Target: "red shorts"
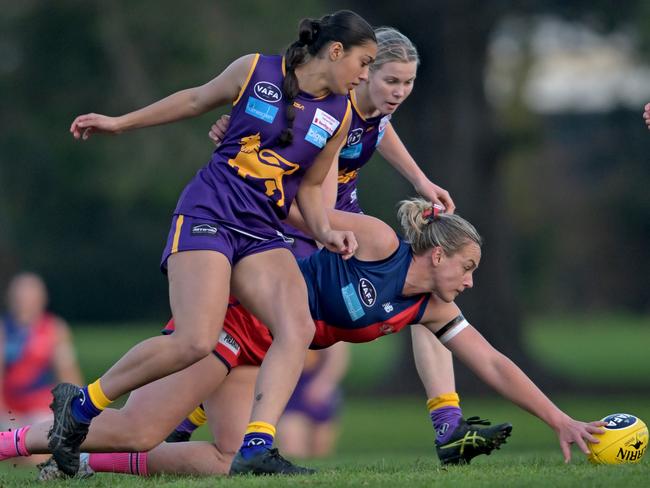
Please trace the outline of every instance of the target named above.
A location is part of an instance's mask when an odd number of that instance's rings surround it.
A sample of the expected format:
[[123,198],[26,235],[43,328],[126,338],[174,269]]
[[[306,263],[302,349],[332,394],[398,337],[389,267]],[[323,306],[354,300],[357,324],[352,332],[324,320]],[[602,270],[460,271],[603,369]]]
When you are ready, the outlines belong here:
[[[230,370],[235,367],[243,365],[260,366],[272,342],[272,337],[268,328],[248,311],[235,299],[231,297],[225,319],[223,329],[213,352],[226,366]],[[163,334],[171,334],[174,330],[174,319],[172,318],[163,330]]]

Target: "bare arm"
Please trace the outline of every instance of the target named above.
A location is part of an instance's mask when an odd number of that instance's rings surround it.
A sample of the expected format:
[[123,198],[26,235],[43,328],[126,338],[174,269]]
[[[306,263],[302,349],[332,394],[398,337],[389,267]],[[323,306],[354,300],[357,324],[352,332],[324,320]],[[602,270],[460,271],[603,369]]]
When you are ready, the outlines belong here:
[[298,189],[296,200],[309,234],[330,250],[340,253],[346,258],[350,258],[356,249],[356,241],[353,234],[347,231],[332,231],[323,203],[323,194],[322,185],[333,164],[334,159],[344,142],[349,128],[350,120],[347,116],[336,136],[332,138],[318,155],[314,163],[306,172]]
[[71,125],[70,131],[76,139],[86,140],[93,133],[109,133],[118,134],[124,131],[129,130],[168,123],[200,115],[219,106],[232,102],[236,99],[243,85],[252,66],[255,55],[251,54],[238,59],[231,64],[219,75],[204,85],[179,91],[148,106],[121,116],[113,117],[92,113],[78,116]]
[[410,182],[418,193],[431,202],[441,204],[447,212],[453,213],[455,209],[455,205],[451,197],[447,191],[431,182],[420,168],[400,139],[392,125],[388,123],[385,129],[384,135],[378,147],[380,154],[398,171]]
[[[321,186],[321,190],[323,197],[323,204],[325,209],[333,209],[336,204],[337,194],[338,162],[338,150],[335,157],[335,158],[331,164],[330,168]],[[309,229],[305,222],[301,212],[296,203],[291,206],[287,220],[290,224],[304,232],[309,233]],[[338,229],[342,231],[346,229]]]
[[[494,349],[472,326],[468,325],[447,342],[446,346],[484,381],[509,400],[541,419],[553,429],[558,436],[566,463],[571,459],[570,445],[576,443],[585,454],[590,454],[585,441],[597,443],[598,439],[592,435],[601,431],[602,422],[586,423],[574,420],[562,411],[508,358]],[[433,331],[440,329],[444,322],[437,320],[423,324]]]

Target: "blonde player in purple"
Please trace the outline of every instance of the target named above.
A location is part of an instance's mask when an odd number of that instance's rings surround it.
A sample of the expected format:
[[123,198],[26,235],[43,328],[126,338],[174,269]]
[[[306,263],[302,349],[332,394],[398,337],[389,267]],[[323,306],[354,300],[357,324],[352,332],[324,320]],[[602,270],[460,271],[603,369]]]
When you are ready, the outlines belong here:
[[[418,193],[428,200],[445,208],[446,213],[454,213],[454,202],[447,191],[430,181],[403,144],[391,122],[391,116],[409,96],[414,88],[419,60],[417,49],[405,35],[390,26],[375,29],[378,47],[375,62],[371,65],[368,79],[350,92],[352,115],[346,142],[338,156],[338,174],[329,174],[325,184],[327,203],[339,210],[355,213],[364,213],[357,196],[359,175],[377,150],[392,166],[410,182]],[[331,450],[336,432],[335,416],[337,391],[333,384],[341,379],[347,345],[342,344],[322,355],[318,370],[302,376],[282,418],[281,444],[288,454],[298,457],[312,457]],[[434,357],[436,365],[422,370],[426,377],[425,386],[428,398],[426,404],[436,435],[436,451],[442,463],[469,462],[472,456],[459,456],[456,451],[445,447],[453,444],[469,432],[483,437],[494,428],[486,427],[486,421],[476,422],[475,417],[469,422],[463,419],[459,396],[455,390],[454,370],[451,353],[434,337],[420,325],[411,328],[412,341],[417,352],[424,357]],[[293,251],[299,257],[307,256],[317,249],[313,239],[287,224],[285,233],[294,239]],[[228,117],[224,116],[212,126],[208,136],[218,144],[224,139],[228,130]],[[319,396],[320,402],[308,401],[316,388],[329,389],[332,393],[329,399]],[[484,442],[484,453],[490,453],[490,442]],[[190,429],[194,426],[185,422]]]
[[177,322],[177,334],[149,339],[135,346],[98,380],[81,389],[71,384],[59,384],[53,391],[54,423],[48,439],[56,461],[64,473],[75,474],[79,464],[79,447],[87,432],[90,421],[119,396],[196,363],[209,355],[220,333],[231,292],[266,322],[276,338],[259,373],[250,423],[233,472],[251,472],[262,463],[268,471],[303,472],[301,468],[289,464],[271,448],[277,422],[298,379],[308,345],[315,331],[308,307],[305,284],[283,234],[281,221],[286,218],[294,198],[311,233],[327,248],[350,258],[357,245],[352,232],[332,230],[322,205],[321,184],[349,129],[350,108],[347,93],[366,79],[377,51],[373,29],[360,17],[351,11],[340,11],[317,20],[305,19],[300,24],[298,40],[289,46],[284,56],[246,55],[233,62],[221,74],[202,86],[183,90],[142,109],[115,118],[92,113],[76,117],[70,129],[75,139],[85,140],[97,132],[114,134],[197,116],[222,105],[232,104],[230,131],[207,164],[185,188],[176,207],[161,266],[168,275],[171,310]]

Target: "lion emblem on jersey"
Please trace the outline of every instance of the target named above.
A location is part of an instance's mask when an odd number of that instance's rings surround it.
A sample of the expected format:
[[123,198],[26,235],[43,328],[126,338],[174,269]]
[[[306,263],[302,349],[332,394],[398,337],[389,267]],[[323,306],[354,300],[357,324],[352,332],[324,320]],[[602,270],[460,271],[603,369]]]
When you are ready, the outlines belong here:
[[228,159],[228,164],[232,167],[237,169],[238,176],[245,178],[253,178],[263,181],[266,189],[265,194],[270,197],[275,195],[279,197],[275,203],[279,206],[284,206],[285,198],[283,184],[283,176],[294,173],[300,166],[287,160],[272,150],[268,149],[264,149],[260,151],[260,133],[241,138],[240,143],[242,147],[234,159]]
[[355,170],[347,171],[347,173],[345,169],[339,171],[338,176],[338,182],[339,184],[343,184],[347,183],[356,178],[357,178],[358,174],[358,170]]

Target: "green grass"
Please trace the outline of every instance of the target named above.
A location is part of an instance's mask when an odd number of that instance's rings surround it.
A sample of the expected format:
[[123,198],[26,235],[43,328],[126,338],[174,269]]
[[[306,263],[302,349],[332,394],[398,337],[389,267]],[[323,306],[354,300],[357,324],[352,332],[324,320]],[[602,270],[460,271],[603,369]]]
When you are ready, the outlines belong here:
[[[463,407],[467,415],[478,414],[499,422],[510,421],[514,426],[513,436],[503,448],[492,455],[479,457],[470,466],[441,469],[433,451],[433,433],[421,398],[405,398],[392,400],[356,400],[348,403],[344,410],[342,436],[337,454],[331,458],[304,463],[319,468],[319,473],[311,477],[283,478],[187,478],[167,476],[145,479],[128,476],[100,474],[88,480],[51,483],[52,486],[120,487],[153,486],[198,487],[228,486],[237,487],[287,486],[318,487],[357,486],[383,487],[406,486],[412,487],[449,486],[494,487],[550,486],[559,487],[587,486],[591,487],[646,486],[650,475],[650,464],[647,459],[638,465],[616,466],[593,466],[575,450],[572,464],[564,465],[554,433],[541,422],[500,399],[463,398]],[[555,399],[559,405],[576,418],[591,419],[622,410],[633,412],[643,418],[650,419],[650,397],[610,398],[563,398]],[[16,468],[5,462],[0,467],[0,485],[4,488],[36,486],[34,469]]]
[[622,314],[564,317],[548,317],[532,320],[525,329],[525,338],[528,348],[533,356],[552,371],[581,382],[596,386],[605,382],[615,382],[619,385],[642,388],[649,393],[650,364],[648,357],[650,350],[650,316],[633,316]]
[[[49,483],[53,486],[119,487],[134,488],[138,486],[211,487],[272,487],[276,486],[325,487],[354,486],[385,487],[406,486],[410,488],[435,486],[502,487],[647,486],[650,478],[650,463],[647,458],[638,465],[616,466],[593,466],[574,448],[574,462],[565,466],[554,433],[539,420],[498,398],[473,398],[466,392],[461,392],[462,405],[466,416],[479,415],[497,422],[510,421],[514,426],[513,436],[503,448],[492,455],[479,457],[470,466],[441,469],[433,450],[433,432],[421,397],[396,399],[353,399],[347,402],[343,411],[342,434],[337,453],[330,458],[306,463],[319,469],[319,473],[312,477],[280,478],[189,478],[166,476],[147,479],[101,473],[89,480]],[[581,398],[565,396],[554,399],[558,406],[577,419],[594,420],[614,412],[628,412],[650,421],[650,400],[647,359],[650,330],[648,319],[622,316],[540,319],[531,322],[524,333],[532,354],[548,366],[572,378],[596,385],[603,381],[622,381],[639,395]],[[139,340],[157,334],[162,324],[129,324],[110,328],[82,327],[75,328],[75,341],[80,348],[79,357],[87,378],[94,379]],[[397,346],[395,341],[377,341],[353,349],[354,382],[379,382]],[[8,462],[0,463],[0,488],[36,486],[34,468],[15,468]],[[208,431],[202,427],[196,438],[208,439]]]

